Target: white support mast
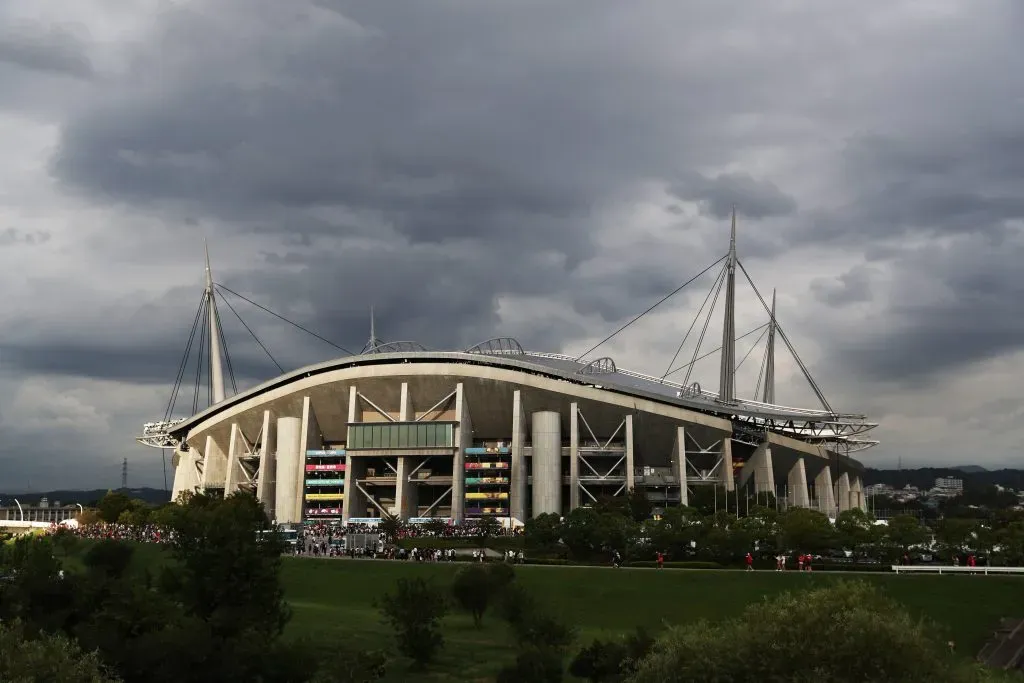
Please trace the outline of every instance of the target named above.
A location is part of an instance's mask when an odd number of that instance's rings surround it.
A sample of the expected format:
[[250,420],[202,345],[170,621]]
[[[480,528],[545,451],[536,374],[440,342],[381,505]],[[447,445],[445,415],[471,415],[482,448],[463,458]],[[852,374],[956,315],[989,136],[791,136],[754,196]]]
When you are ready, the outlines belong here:
[[209,344],[210,377],[213,405],[222,402],[225,398],[225,391],[222,364],[219,322],[215,302],[215,295],[208,247],[206,243],[206,302],[208,309],[210,343]]
[[736,251],[736,212],[734,206],[732,214],[730,247],[727,259],[726,294],[721,355],[719,394],[719,401],[725,403],[735,403],[735,291]]
[[775,400],[775,345],[776,323],[776,291],[773,289],[769,326],[766,347],[765,376],[765,381],[763,391],[762,402],[769,404],[774,404]]

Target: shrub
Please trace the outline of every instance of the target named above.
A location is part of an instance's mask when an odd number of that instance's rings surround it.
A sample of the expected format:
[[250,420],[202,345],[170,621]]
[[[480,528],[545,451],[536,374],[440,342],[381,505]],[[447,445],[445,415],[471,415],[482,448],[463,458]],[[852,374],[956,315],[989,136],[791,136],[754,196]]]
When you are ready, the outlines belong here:
[[417,668],[423,668],[432,661],[444,643],[440,628],[440,621],[447,612],[447,604],[442,593],[422,578],[407,578],[397,580],[396,592],[383,595],[380,604],[381,612],[395,630],[398,649],[400,653],[412,659]]

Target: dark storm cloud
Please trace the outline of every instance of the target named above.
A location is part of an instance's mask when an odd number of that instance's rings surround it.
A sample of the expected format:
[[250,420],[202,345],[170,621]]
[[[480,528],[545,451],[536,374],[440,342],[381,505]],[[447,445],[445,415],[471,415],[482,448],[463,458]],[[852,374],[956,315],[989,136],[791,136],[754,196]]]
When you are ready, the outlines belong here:
[[705,213],[719,219],[729,218],[735,208],[737,215],[755,219],[788,215],[796,211],[797,203],[793,197],[783,192],[773,182],[757,180],[745,173],[731,173],[709,178],[697,174],[670,187],[672,194],[684,200],[697,202]]
[[20,22],[11,22],[0,30],[0,64],[6,64],[31,70],[52,73],[79,78],[88,78],[92,76],[93,70],[85,45],[77,35],[55,26],[43,26],[36,24]]
[[872,297],[871,279],[873,271],[864,267],[857,267],[832,279],[824,278],[815,279],[811,283],[811,291],[818,300],[830,306],[841,307],[850,304],[871,301]]

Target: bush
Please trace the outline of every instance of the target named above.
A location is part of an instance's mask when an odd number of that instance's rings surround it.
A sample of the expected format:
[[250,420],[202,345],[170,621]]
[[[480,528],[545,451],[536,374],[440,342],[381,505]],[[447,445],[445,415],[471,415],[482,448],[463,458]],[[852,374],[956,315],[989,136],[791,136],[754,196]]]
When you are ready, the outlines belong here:
[[557,651],[547,648],[528,648],[519,652],[514,662],[504,667],[500,670],[496,679],[497,683],[559,683],[563,677],[562,657]]
[[32,683],[38,681],[58,681],[62,683],[117,683],[117,679],[108,675],[102,667],[96,654],[83,652],[76,643],[63,636],[45,636],[35,639],[26,639],[20,622],[0,623],[0,681],[12,683]]
[[883,598],[875,589],[861,582],[844,582],[832,587],[788,594],[747,608],[741,617],[717,624],[699,623],[673,629],[657,641],[652,652],[641,660],[631,681],[635,683],[750,681],[785,681],[825,683],[860,683],[864,681],[900,681],[906,683],[956,682],[978,680],[973,673],[965,673],[937,641],[901,607]]
[[412,659],[417,668],[423,668],[432,661],[444,643],[440,628],[440,621],[447,612],[447,604],[442,593],[422,578],[417,577],[409,579],[404,578],[397,580],[396,593],[383,596],[380,605],[381,612],[395,630],[398,649],[400,653]]
[[103,539],[88,549],[83,558],[83,563],[88,567],[101,572],[111,578],[119,578],[123,576],[131,563],[134,551],[131,545],[117,540]]

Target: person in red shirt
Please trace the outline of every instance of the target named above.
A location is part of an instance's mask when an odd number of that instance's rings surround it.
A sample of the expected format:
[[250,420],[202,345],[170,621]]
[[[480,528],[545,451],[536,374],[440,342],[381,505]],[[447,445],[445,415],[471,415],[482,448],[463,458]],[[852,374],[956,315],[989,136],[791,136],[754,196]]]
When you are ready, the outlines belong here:
[[798,555],[798,571],[803,571],[805,558],[803,554],[802,553]]
[[748,552],[745,557],[746,567],[746,571],[753,571],[752,563],[753,565],[753,559],[752,554]]
[[662,552],[658,552],[657,555],[657,561],[658,569],[663,569],[664,563],[664,556]]

